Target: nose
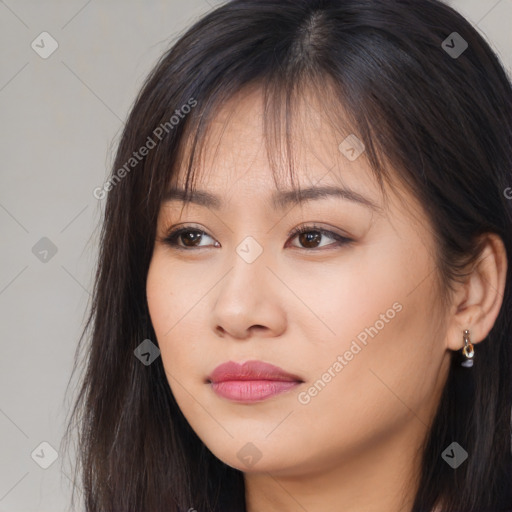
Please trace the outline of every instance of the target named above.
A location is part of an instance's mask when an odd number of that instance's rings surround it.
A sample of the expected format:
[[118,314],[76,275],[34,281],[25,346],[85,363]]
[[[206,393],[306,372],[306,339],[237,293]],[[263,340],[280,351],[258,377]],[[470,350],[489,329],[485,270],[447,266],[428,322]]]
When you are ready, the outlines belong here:
[[272,337],[281,335],[286,328],[286,288],[276,276],[276,270],[268,268],[266,259],[261,257],[250,263],[235,254],[231,268],[215,288],[217,294],[214,301],[211,320],[212,326],[218,336],[245,339],[255,336],[264,337]]

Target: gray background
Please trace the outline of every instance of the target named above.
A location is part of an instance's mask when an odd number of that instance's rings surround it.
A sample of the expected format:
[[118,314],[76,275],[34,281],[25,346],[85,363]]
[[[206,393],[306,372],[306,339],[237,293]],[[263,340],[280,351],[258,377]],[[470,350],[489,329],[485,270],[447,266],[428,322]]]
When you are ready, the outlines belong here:
[[[125,118],[146,74],[175,38],[198,17],[219,3],[214,0],[126,1],[75,0],[71,1],[42,1],[0,0],[0,52],[2,63],[0,74],[1,148],[0,220],[2,244],[0,274],[1,355],[0,360],[0,512],[63,511],[70,509],[70,461],[60,455],[47,470],[35,463],[51,462],[51,449],[40,443],[47,442],[58,452],[72,395],[64,395],[72,367],[73,357],[88,306],[97,251],[98,227],[104,203],[93,196],[92,190],[104,183]],[[512,0],[459,0],[449,2],[477,26],[498,53],[510,74],[512,69]],[[45,30],[59,43],[57,50],[44,60],[30,45]],[[49,40],[45,39],[43,51],[50,49]]]

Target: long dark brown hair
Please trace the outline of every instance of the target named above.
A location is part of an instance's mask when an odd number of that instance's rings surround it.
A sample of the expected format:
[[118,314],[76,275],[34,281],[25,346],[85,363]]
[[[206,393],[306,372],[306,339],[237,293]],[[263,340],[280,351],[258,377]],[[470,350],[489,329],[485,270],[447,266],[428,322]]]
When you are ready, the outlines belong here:
[[[512,249],[512,86],[495,53],[476,30],[456,11],[436,0],[234,0],[208,13],[183,34],[151,72],[133,106],[122,135],[110,179],[95,195],[101,200],[106,195],[98,264],[90,312],[77,349],[73,376],[84,361],[79,388],[64,439],[66,446],[77,429],[75,478],[81,485],[87,512],[225,511],[245,511],[243,473],[217,460],[190,427],[171,393],[160,357],[147,367],[134,356],[134,349],[146,338],[158,343],[148,313],[145,286],[155,238],[157,214],[172,176],[182,164],[180,155],[187,140],[192,148],[185,167],[188,188],[210,122],[225,102],[251,85],[264,92],[269,158],[292,160],[291,114],[308,88],[331,116],[340,115],[340,132],[353,133],[366,145],[365,155],[379,184],[403,182],[425,208],[435,232],[439,280],[446,292],[481,255],[483,233],[499,234],[509,257],[503,306],[489,336],[478,345],[478,357],[472,369],[459,367],[456,352],[434,422],[422,450],[421,477],[412,512],[430,512],[435,504],[442,505],[442,512],[498,512],[512,507],[511,477],[512,343],[512,290],[510,257]],[[454,470],[441,457],[442,451],[455,440],[470,454],[466,462]],[[458,56],[451,51],[455,31],[468,47]]]

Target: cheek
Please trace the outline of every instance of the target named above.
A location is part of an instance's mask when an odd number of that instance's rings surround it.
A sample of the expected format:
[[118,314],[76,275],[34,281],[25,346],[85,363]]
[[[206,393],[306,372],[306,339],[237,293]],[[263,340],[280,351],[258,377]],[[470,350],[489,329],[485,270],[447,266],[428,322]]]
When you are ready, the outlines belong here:
[[420,276],[427,275],[428,261],[418,260],[411,268],[411,260],[405,257],[399,247],[387,247],[385,240],[381,243],[358,247],[347,251],[339,260],[321,264],[316,267],[310,263],[299,272],[293,268],[282,274],[282,279],[296,292],[302,302],[292,300],[289,305],[293,322],[298,322],[309,337],[308,342],[314,345],[335,350],[343,349],[354,338],[359,335],[362,342],[373,337],[366,331],[370,329],[375,335],[375,323],[379,335],[390,330],[390,326],[397,323],[405,315],[401,313],[408,303],[414,303],[416,295],[409,293],[416,286]]
[[197,361],[201,361],[201,341],[197,327],[197,316],[205,313],[201,311],[201,299],[209,288],[207,283],[202,286],[197,286],[198,281],[194,281],[196,285],[190,286],[190,277],[183,272],[177,272],[165,256],[155,252],[148,273],[146,287],[147,302],[152,324],[157,338],[163,365],[173,393],[180,391],[175,388],[177,382],[188,382],[195,379],[200,379]]
[[201,280],[197,278],[197,273],[191,276],[185,272],[177,270],[174,265],[170,264],[168,257],[156,249],[148,271],[146,286],[146,292],[149,310],[153,326],[160,341],[166,342],[174,338],[174,333],[181,329],[187,323],[189,315],[194,314],[193,310],[206,290],[206,285],[201,287]]
[[[377,439],[396,436],[409,423],[421,431],[423,423],[427,423],[436,398],[436,372],[425,368],[426,362],[420,340],[428,328],[428,324],[419,319],[421,309],[410,301],[402,300],[402,308],[383,328],[374,330],[378,313],[385,313],[389,296],[384,301],[366,302],[367,309],[360,313],[365,322],[361,323],[350,316],[350,311],[338,316],[338,320],[334,327],[338,334],[334,342],[318,343],[316,347],[304,346],[304,351],[298,350],[302,362],[308,369],[308,382],[294,398],[293,421],[288,421],[272,434],[272,443],[287,445],[289,438],[304,447],[309,446],[310,453],[323,453],[326,458],[339,456],[369,445]],[[362,333],[366,336],[366,345],[357,336]]]
[[[437,379],[444,354],[438,321],[439,315],[434,311],[437,300],[432,260],[427,254],[407,245],[388,247],[383,245],[370,247],[344,266],[342,272],[328,268],[324,277],[310,274],[311,283],[320,283],[308,297],[308,303],[322,321],[322,323],[309,314],[309,328],[303,323],[303,329],[311,334],[301,351],[303,361],[307,361],[312,388],[303,398],[311,404],[318,414],[326,414],[339,424],[340,417],[358,418],[370,429],[377,423],[369,416],[382,414],[381,425],[399,415],[411,413],[404,404],[416,410],[430,407],[438,384]],[[329,401],[340,405],[341,409],[329,408]]]
[[[179,320],[185,313],[183,306],[188,302],[186,291],[176,279],[166,264],[164,259],[155,254],[151,262],[146,283],[146,291],[148,306],[152,324],[157,338],[163,363],[166,370],[174,374],[180,367],[178,363],[180,356],[179,347],[184,344],[175,343],[177,339],[175,335],[181,327]],[[177,289],[185,290],[179,294],[179,298],[175,295]],[[169,364],[170,360],[175,362],[171,368]],[[170,345],[174,339],[174,346]]]

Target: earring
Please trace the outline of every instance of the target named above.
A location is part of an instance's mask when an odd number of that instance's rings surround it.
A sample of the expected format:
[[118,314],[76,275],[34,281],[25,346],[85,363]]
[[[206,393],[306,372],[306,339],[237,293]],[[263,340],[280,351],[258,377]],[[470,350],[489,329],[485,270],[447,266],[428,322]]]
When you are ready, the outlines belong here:
[[466,359],[461,364],[461,366],[466,367],[473,367],[474,350],[474,346],[470,341],[469,334],[469,330],[465,329],[463,333],[464,348],[462,348],[462,352]]

